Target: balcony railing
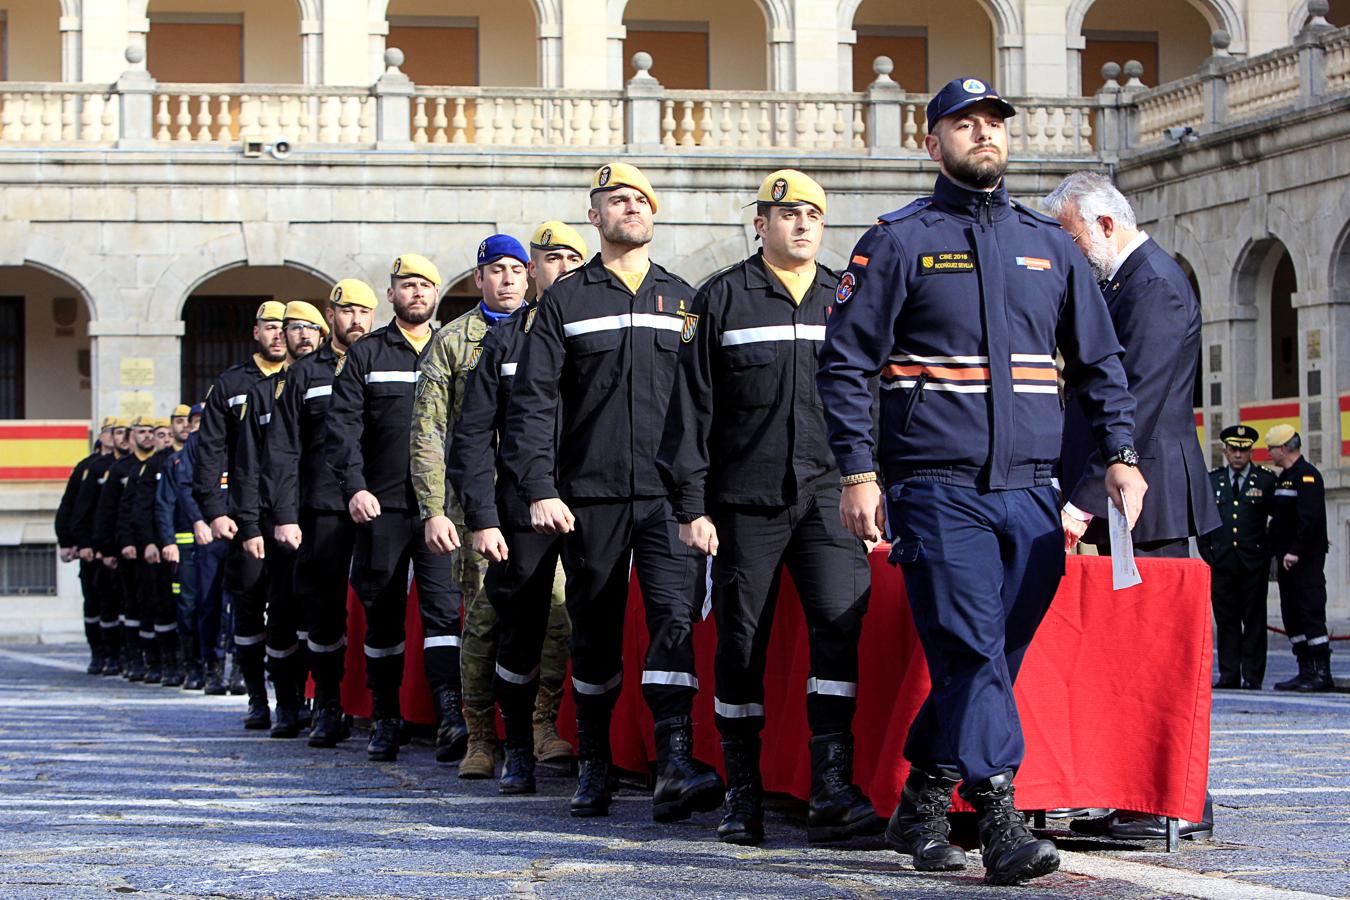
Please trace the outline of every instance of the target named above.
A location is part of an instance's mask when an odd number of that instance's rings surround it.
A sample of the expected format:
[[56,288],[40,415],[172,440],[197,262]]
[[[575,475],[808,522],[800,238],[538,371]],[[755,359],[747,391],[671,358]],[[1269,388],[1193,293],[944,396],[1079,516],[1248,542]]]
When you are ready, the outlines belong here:
[[[390,48],[384,75],[370,88],[282,85],[157,83],[144,72],[127,72],[116,84],[0,83],[0,147],[227,147],[250,141],[288,141],[293,147],[381,149],[449,153],[494,149],[611,150],[657,154],[815,153],[841,156],[924,157],[926,95],[907,94],[890,77],[892,62],[883,56],[874,61],[875,81],[863,92],[669,91],[649,74],[654,60],[643,52],[633,58],[637,74],[623,90],[415,86],[401,71],[402,53]],[[1109,161],[1198,133],[1258,120],[1350,94],[1350,29],[1309,25],[1291,46],[1240,62],[1226,55],[1226,40],[1216,32],[1215,53],[1198,74],[1149,90],[1138,80],[1143,68],[1136,62],[1103,67],[1105,83],[1094,97],[1011,98],[1020,113],[1008,122],[1012,157]]]

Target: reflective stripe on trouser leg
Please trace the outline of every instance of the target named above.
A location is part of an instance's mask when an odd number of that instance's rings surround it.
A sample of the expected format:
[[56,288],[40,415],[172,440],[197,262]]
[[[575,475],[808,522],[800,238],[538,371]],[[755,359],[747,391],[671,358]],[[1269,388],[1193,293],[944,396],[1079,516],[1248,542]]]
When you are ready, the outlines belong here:
[[408,598],[407,581],[413,534],[412,516],[404,511],[389,510],[369,524],[356,528],[351,573],[352,585],[364,606],[367,625],[365,643],[367,684],[372,694],[372,715],[377,718],[397,718],[401,710],[399,692],[403,677],[403,649]]
[[557,612],[567,622],[565,605],[554,602],[554,587],[561,569],[559,562],[561,538],[536,533],[531,529],[508,529],[503,532],[509,551],[507,560],[489,566],[485,575],[484,590],[497,615],[497,653],[494,671],[493,691],[505,719],[515,723],[529,720],[536,706],[545,669],[552,681],[548,689],[559,697],[567,661],[566,635],[560,648],[547,646],[557,637],[545,634]]
[[707,572],[706,557],[685,546],[678,538],[678,525],[667,500],[635,500],[632,544],[634,566],[643,594],[649,643],[643,666],[643,695],[657,721],[689,714],[698,685],[694,664],[693,625],[698,621],[706,594]]
[[[461,618],[462,600],[455,578],[454,557],[435,554],[424,543],[422,525],[414,518],[415,531],[411,545],[414,578],[416,583],[420,617],[426,637],[424,644],[424,667],[428,682],[433,692],[443,686],[459,692],[461,686],[462,652]],[[459,638],[460,642],[452,642],[452,638]]]
[[571,622],[572,689],[578,712],[579,728],[590,734],[596,749],[608,745],[607,723],[622,682],[623,623],[627,604],[632,508],[629,502],[592,502],[570,504],[575,518],[574,530],[563,536],[562,551],[567,577],[566,601]]
[[355,526],[345,514],[301,509],[298,522],[305,537],[297,553],[292,575],[292,583],[298,606],[303,614],[311,670],[317,687],[324,683],[326,696],[335,696],[344,675],[349,584]]
[[925,482],[891,486],[887,493],[888,520],[895,535],[890,560],[901,565],[907,592],[930,672],[931,691],[910,729],[904,755],[914,764],[927,768],[956,765],[968,785],[1021,766],[1024,744],[1012,686],[1022,659],[1063,575],[1064,561],[1056,491],[1050,487],[981,493],[975,489]]

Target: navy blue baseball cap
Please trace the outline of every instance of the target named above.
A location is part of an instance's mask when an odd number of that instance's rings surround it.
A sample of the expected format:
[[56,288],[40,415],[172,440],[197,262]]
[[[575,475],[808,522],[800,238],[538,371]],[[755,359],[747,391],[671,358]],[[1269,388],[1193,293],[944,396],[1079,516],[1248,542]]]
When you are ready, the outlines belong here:
[[994,103],[1006,119],[1017,114],[1015,108],[1005,100],[989,85],[979,79],[970,77],[952,79],[932,98],[927,106],[927,129],[931,133],[937,121],[975,104],[987,100]]
[[509,257],[519,261],[523,264],[528,264],[529,260],[528,253],[516,238],[503,234],[493,234],[481,242],[478,248],[476,266],[481,267],[505,257]]
[[199,402],[192,405],[189,414],[191,416],[198,416],[202,415],[204,408],[204,404]]

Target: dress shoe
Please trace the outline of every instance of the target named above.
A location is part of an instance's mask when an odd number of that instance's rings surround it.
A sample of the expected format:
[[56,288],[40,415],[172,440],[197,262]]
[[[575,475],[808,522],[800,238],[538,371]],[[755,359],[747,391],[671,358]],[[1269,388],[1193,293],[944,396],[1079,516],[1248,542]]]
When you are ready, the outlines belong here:
[[1259,682],[1255,682],[1247,680],[1244,680],[1241,685],[1241,690],[1251,690],[1258,691],[1262,690],[1262,686]]
[[[1094,819],[1077,820],[1071,824],[1071,830],[1079,834],[1125,840],[1165,840],[1167,836],[1167,823],[1165,817],[1116,809],[1105,816]],[[1212,798],[1207,794],[1202,821],[1198,823],[1179,819],[1178,836],[1198,840],[1213,837],[1213,813]]]

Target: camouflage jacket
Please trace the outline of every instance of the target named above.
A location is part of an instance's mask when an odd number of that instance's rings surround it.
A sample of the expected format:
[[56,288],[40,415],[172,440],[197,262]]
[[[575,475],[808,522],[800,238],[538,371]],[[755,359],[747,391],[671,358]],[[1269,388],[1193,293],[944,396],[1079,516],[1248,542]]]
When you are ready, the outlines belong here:
[[445,514],[458,524],[463,522],[463,514],[458,501],[446,480],[447,440],[454,421],[458,418],[463,404],[465,381],[481,356],[481,343],[490,326],[480,307],[476,307],[436,331],[421,365],[410,432],[410,462],[412,483],[420,516],[424,519]]

